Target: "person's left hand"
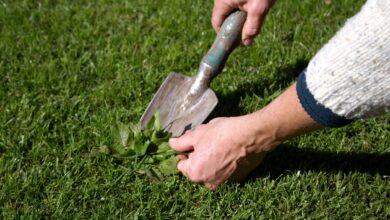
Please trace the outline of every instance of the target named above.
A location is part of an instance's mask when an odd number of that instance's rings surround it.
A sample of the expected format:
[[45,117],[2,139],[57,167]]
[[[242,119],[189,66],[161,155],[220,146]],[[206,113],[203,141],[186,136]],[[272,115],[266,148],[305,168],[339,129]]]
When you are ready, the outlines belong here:
[[259,165],[267,152],[277,145],[271,134],[261,126],[251,123],[251,114],[246,116],[225,118],[218,118],[213,120],[207,124],[201,125],[192,131],[187,131],[184,135],[179,138],[171,138],[169,143],[173,149],[182,153],[179,157],[178,170],[192,181],[196,183],[204,183],[209,189],[214,190],[219,185],[227,181],[242,181],[253,169]]

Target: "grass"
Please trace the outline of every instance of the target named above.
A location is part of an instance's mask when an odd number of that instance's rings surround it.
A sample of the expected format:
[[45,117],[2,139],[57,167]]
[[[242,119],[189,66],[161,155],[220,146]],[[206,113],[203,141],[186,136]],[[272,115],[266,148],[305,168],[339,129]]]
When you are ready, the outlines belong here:
[[[112,156],[95,153],[100,146],[113,144],[114,140],[111,128],[115,122],[136,122],[164,78],[172,71],[181,72],[190,75],[195,73],[201,58],[209,48],[215,36],[210,24],[212,1],[197,0],[173,1],[99,0],[95,1],[35,0],[0,0],[0,218],[52,218],[56,219],[91,218],[192,218],[267,219],[274,218],[385,219],[390,217],[390,116],[386,115],[378,118],[356,122],[344,128],[321,131],[288,141],[268,156],[262,164],[243,185],[225,185],[212,194],[204,186],[194,185],[181,176],[173,176],[160,183],[136,174],[137,162],[116,160]],[[270,14],[260,36],[252,47],[239,49],[233,53],[223,74],[214,80],[212,86],[221,101],[212,117],[243,114],[257,110],[268,103],[292,82],[316,52],[364,2],[352,0],[334,1],[329,6],[322,1],[305,0],[296,2],[280,0]]]

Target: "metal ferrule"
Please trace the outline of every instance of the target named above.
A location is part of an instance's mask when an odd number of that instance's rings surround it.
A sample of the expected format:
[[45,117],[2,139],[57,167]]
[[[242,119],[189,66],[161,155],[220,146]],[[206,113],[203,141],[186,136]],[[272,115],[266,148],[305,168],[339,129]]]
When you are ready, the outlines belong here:
[[212,66],[211,66],[204,62],[201,62],[194,82],[190,89],[190,93],[191,95],[195,95],[202,94],[208,88],[211,81],[214,75],[215,71]]

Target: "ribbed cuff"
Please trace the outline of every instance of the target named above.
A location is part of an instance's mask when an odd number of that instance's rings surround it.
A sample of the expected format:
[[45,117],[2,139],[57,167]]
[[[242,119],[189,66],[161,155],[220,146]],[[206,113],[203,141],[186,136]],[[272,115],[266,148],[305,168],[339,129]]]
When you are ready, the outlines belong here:
[[350,123],[354,121],[338,115],[332,112],[332,111],[316,101],[313,95],[309,90],[307,86],[306,79],[305,70],[298,76],[296,87],[299,100],[304,109],[310,116],[313,120],[322,125],[328,127],[341,127]]

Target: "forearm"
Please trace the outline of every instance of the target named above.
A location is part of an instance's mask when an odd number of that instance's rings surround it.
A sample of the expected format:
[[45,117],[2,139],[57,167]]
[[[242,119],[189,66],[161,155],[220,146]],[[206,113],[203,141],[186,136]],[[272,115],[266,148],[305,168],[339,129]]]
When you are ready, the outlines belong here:
[[317,123],[306,113],[299,100],[296,88],[296,83],[294,83],[278,97],[272,102],[264,108],[249,115],[243,116],[248,124],[248,130],[250,130],[255,138],[254,142],[261,143],[263,147],[264,139],[267,138],[269,143],[269,150],[271,150],[283,141],[292,137],[311,132],[324,127]]

